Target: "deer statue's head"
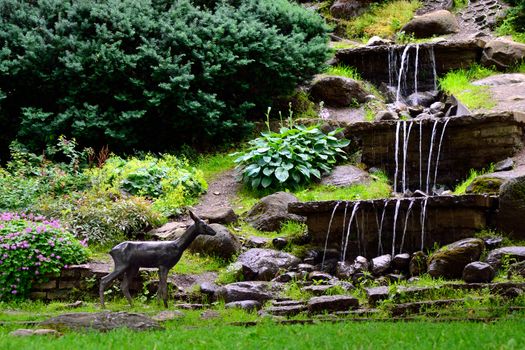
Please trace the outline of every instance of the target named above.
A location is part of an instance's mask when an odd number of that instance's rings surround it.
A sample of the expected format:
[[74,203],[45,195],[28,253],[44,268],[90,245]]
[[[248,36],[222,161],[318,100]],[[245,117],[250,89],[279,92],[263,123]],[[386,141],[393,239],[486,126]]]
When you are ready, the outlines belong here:
[[195,229],[198,234],[201,235],[208,235],[212,236],[216,235],[216,234],[215,230],[208,225],[205,221],[201,219],[195,214],[191,211],[189,211],[190,216],[192,220],[194,220]]

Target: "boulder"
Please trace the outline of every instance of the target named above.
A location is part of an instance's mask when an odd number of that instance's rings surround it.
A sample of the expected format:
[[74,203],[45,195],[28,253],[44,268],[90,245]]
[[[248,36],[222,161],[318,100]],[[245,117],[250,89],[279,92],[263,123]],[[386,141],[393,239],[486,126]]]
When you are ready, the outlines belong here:
[[389,298],[389,287],[385,286],[380,286],[378,287],[365,288],[365,292],[370,306],[376,306],[378,302]]
[[525,261],[521,261],[510,265],[509,268],[507,276],[507,278],[511,279],[514,275],[515,276],[525,277]]
[[341,261],[337,263],[336,272],[336,277],[340,279],[351,279],[355,272],[356,272],[352,265]]
[[396,254],[392,260],[392,266],[394,270],[396,270],[404,272],[408,272],[411,258],[410,254],[406,253],[401,253],[403,254]]
[[515,42],[511,40],[503,38],[499,38],[489,41],[484,47],[481,62],[484,66],[489,67],[495,66],[499,69],[506,69],[520,62],[525,56],[525,44]]
[[386,254],[381,256],[374,258],[370,260],[370,271],[373,275],[378,276],[385,274],[389,270],[391,266],[392,258],[390,254]]
[[271,195],[261,198],[259,202],[254,205],[247,214],[245,221],[246,221],[255,228],[262,231],[277,231],[285,221],[294,221],[303,222],[305,221],[304,217],[288,213],[288,203],[298,202],[298,199],[292,194],[284,192],[278,192]]
[[237,308],[250,311],[254,310],[258,310],[261,309],[262,305],[259,301],[255,300],[242,300],[244,301],[239,301],[227,303],[223,306],[226,308]]
[[370,182],[370,178],[369,174],[365,171],[355,166],[351,165],[343,165],[339,166],[336,166],[329,175],[325,177],[321,180],[321,184],[325,185],[329,185],[337,187],[351,186],[360,184],[365,185]]
[[502,112],[511,111],[522,112],[525,108],[525,74],[521,73],[508,73],[495,75],[473,82],[474,85],[484,86],[491,97],[491,100],[495,103],[489,110],[496,112]]
[[450,34],[459,32],[459,25],[454,15],[450,12],[446,10],[438,10],[420,16],[416,16],[400,30],[408,34],[412,34],[417,38],[425,38],[437,35]]
[[[525,166],[521,165],[517,167],[509,170],[503,170],[485,174],[479,176],[474,179],[471,184],[467,187],[466,192],[467,193],[485,194],[486,193],[497,193],[501,190],[503,185],[508,182],[515,179],[525,175]],[[508,161],[507,164],[511,164]],[[504,165],[502,162],[502,166]]]
[[98,312],[92,313],[88,312],[70,313],[53,317],[42,322],[40,324],[47,327],[58,330],[73,330],[77,331],[84,330],[89,330],[108,331],[119,328],[127,328],[134,331],[155,330],[163,329],[158,323],[151,318],[143,314],[138,313],[118,312],[108,312]]
[[377,121],[396,120],[400,119],[396,112],[386,110],[382,110],[377,113],[375,119]]
[[442,247],[428,258],[428,268],[427,272],[433,277],[456,278],[461,278],[465,266],[471,262],[478,260],[484,248],[484,241],[478,238],[467,238]]
[[372,1],[366,0],[336,0],[330,8],[330,13],[332,17],[339,19],[345,19],[347,20],[355,17],[361,14],[367,7]]
[[237,221],[238,216],[231,207],[221,207],[217,208],[207,208],[204,210],[199,212],[198,215],[201,219],[206,220],[210,223],[227,224]]
[[499,269],[502,265],[507,264],[514,262],[525,261],[525,246],[509,246],[500,248],[490,251],[485,261],[495,269]]
[[278,274],[280,270],[288,270],[297,266],[301,262],[300,259],[288,253],[283,252],[270,249],[253,248],[240,255],[238,258],[237,263],[242,264],[243,269],[243,273],[245,280],[261,280],[268,281],[274,278]]
[[53,329],[19,329],[9,332],[9,336],[19,337],[38,336],[50,336],[59,337],[63,335],[63,334]]
[[158,228],[150,230],[146,235],[156,240],[173,240],[179,237],[184,233],[187,228],[187,224],[180,222],[169,222]]
[[391,40],[382,38],[378,36],[373,36],[367,41],[366,46],[371,46],[390,45],[394,43]]
[[227,260],[231,259],[232,257],[240,252],[242,247],[237,237],[230,232],[226,227],[220,224],[210,224],[210,226],[217,234],[213,236],[205,235],[201,235],[196,238],[189,247],[190,251],[204,254],[212,256],[217,256]]
[[268,245],[271,241],[270,238],[264,237],[250,236],[245,240],[244,245],[247,248],[261,248]]
[[254,300],[260,302],[264,302],[268,300],[276,299],[281,291],[283,290],[283,284],[274,282],[251,281],[249,282],[240,282],[229,284],[219,288],[217,291],[217,298],[222,300],[226,303],[249,300]]
[[346,107],[356,103],[363,103],[367,101],[367,97],[370,93],[365,90],[361,83],[353,79],[341,76],[323,75],[319,75],[314,80],[310,89],[310,94],[313,100],[317,102],[324,101],[326,106],[337,107]]
[[497,217],[497,228],[514,238],[522,239],[525,238],[525,225],[523,225],[523,217],[525,217],[525,176],[520,176],[505,183],[501,186],[499,200],[499,209]]
[[493,267],[487,263],[476,261],[478,262],[473,262],[466,265],[463,271],[462,278],[466,283],[489,283],[494,279],[495,275],[495,271]]
[[153,320],[160,322],[164,322],[172,320],[179,319],[185,317],[185,313],[179,310],[164,310],[153,316],[152,317]]
[[327,296],[312,297],[308,302],[308,309],[310,313],[332,312],[341,311],[347,311],[350,309],[354,309],[359,306],[359,302],[355,297],[343,295],[331,295]]

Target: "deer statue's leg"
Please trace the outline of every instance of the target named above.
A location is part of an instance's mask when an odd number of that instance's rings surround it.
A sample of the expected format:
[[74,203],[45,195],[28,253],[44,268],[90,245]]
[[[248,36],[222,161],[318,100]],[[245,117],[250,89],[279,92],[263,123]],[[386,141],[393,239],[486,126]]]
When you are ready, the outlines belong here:
[[126,271],[122,280],[121,287],[121,289],[131,307],[133,305],[132,298],[129,291],[129,286],[133,281],[139,270],[139,268],[137,267],[129,267]]
[[159,268],[159,280],[158,297],[162,299],[165,307],[167,308],[168,306],[167,300],[168,296],[167,289],[167,277],[169,269],[165,267],[161,266]]
[[127,268],[127,266],[115,266],[115,270],[109,274],[101,278],[99,289],[100,302],[102,307],[105,307],[104,300],[104,291],[109,284],[125,272]]

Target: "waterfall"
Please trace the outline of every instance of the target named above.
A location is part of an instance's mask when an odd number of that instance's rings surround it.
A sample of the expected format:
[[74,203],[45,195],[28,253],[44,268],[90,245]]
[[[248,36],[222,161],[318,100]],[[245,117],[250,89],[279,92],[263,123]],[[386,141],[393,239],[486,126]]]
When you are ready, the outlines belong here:
[[416,199],[412,198],[410,199],[410,203],[405,216],[403,233],[400,248],[399,253],[402,253],[403,251],[404,244],[407,227],[409,216],[411,212],[415,200]]
[[397,193],[397,179],[399,167],[399,140],[400,124],[399,121],[396,125],[395,145],[395,163],[394,182],[393,191]]
[[328,227],[325,243],[324,248],[322,262],[321,266],[321,270],[323,270],[324,266],[328,241],[330,231],[333,219],[336,211],[338,207],[341,203],[339,200],[334,207],[334,208],[332,212]]
[[439,120],[437,118],[434,123],[431,136],[429,152],[428,161],[427,171],[426,184],[426,188],[425,193],[429,194],[430,178],[430,171],[431,167],[432,153],[435,135],[436,133],[436,128]]
[[406,45],[402,54],[400,67],[398,77],[396,95],[396,104],[400,99],[401,85],[403,78],[404,74],[406,74],[405,69],[405,65],[408,66],[408,61],[407,57],[408,51],[411,46],[411,44],[407,44],[409,45]]
[[422,141],[423,137],[422,132],[423,134],[423,127],[422,129],[423,123],[424,122],[420,121],[419,126],[419,188],[421,191],[422,187]]
[[404,137],[403,144],[403,160],[402,181],[402,193],[404,194],[408,188],[407,184],[406,175],[406,167],[408,156],[408,144],[412,127],[414,123],[412,120],[409,124],[408,130],[408,134],[406,128],[406,121],[403,121],[403,139]]
[[444,124],[441,134],[439,142],[438,151],[436,161],[434,177],[434,189],[436,186],[437,177],[439,162],[440,156],[442,143],[446,128],[450,120],[448,117]]
[[345,226],[347,213],[347,209],[349,204],[349,202],[346,202],[345,208],[344,211],[343,222],[342,226],[341,241],[341,247],[343,247],[344,241]]
[[383,254],[382,239],[382,232],[383,224],[385,216],[386,208],[388,203],[388,199],[385,199],[381,217],[381,219],[378,232],[378,256]]
[[358,202],[354,204],[354,206],[351,215],[348,225],[348,227],[345,242],[343,247],[342,257],[341,261],[345,261],[346,259],[346,254],[348,246],[349,237],[351,232],[351,226],[356,213],[359,207],[360,202]]
[[397,219],[400,205],[401,201],[400,199],[397,199],[396,202],[394,217],[393,229],[392,248],[392,258],[395,254],[395,249],[396,233]]
[[419,54],[419,44],[416,44],[416,50],[415,63],[414,82],[415,97],[415,101],[414,101],[417,106],[418,103],[418,95],[417,97],[418,89],[418,74]]
[[437,82],[436,63],[434,49],[434,48],[431,44],[429,47],[429,54],[432,67],[433,76],[433,80],[434,90],[437,90]]
[[425,228],[426,214],[427,207],[428,197],[424,197],[426,198],[421,202],[420,227],[421,225],[421,246],[420,250],[422,251],[424,247]]

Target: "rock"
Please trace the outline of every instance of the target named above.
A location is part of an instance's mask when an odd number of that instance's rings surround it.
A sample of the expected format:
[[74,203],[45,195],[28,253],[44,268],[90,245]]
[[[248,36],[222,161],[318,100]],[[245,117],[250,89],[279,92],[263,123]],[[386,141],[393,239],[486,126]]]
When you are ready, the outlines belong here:
[[503,241],[503,237],[486,237],[488,238],[483,238],[485,245],[485,246],[487,250],[491,250],[495,249],[499,247]]
[[77,331],[84,330],[89,330],[108,331],[120,328],[127,328],[134,331],[155,330],[163,329],[158,323],[146,315],[137,313],[119,312],[100,312],[94,313],[83,312],[79,313],[72,313],[60,315],[46,320],[39,324],[57,330],[73,330]]
[[220,318],[220,316],[221,316],[219,312],[214,310],[206,310],[200,314],[200,318],[205,320],[209,319],[213,319]]
[[417,114],[416,118],[420,119],[424,119],[433,118],[431,117],[433,116],[428,113],[422,113],[418,115]]
[[53,329],[18,329],[13,331],[12,331],[8,334],[11,336],[19,337],[36,336],[50,336],[59,337],[63,335],[63,334]]
[[313,265],[309,264],[302,263],[304,264],[299,264],[296,269],[300,272],[304,272],[308,273],[314,271],[315,267]]
[[198,310],[203,309],[208,306],[207,305],[200,303],[179,303],[174,305],[174,308],[178,309],[187,310]]
[[370,93],[365,90],[361,83],[353,79],[341,76],[321,75],[315,78],[310,89],[310,94],[313,100],[317,102],[324,101],[326,106],[335,107],[347,107],[353,104],[366,102],[366,97]]
[[411,276],[418,276],[426,272],[427,270],[427,257],[422,251],[418,251],[418,252],[413,253],[409,264],[409,272]]
[[373,275],[378,276],[379,276],[385,273],[390,269],[391,265],[392,258],[390,254],[387,254],[374,258],[370,261],[370,270]]
[[382,110],[377,113],[375,119],[377,121],[396,120],[400,119],[399,118],[399,116],[394,112],[386,110]]
[[311,293],[312,295],[319,296],[329,294],[329,291],[333,290],[334,285],[329,284],[317,285],[313,284],[315,285],[304,286],[306,287],[301,288],[302,291],[307,293]]
[[489,283],[494,279],[495,275],[495,271],[492,266],[486,263],[477,261],[478,262],[473,262],[466,265],[463,271],[462,279],[468,283]]
[[182,235],[185,231],[187,227],[186,223],[176,222],[168,222],[159,228],[153,229],[148,232],[146,235],[152,237],[157,240],[173,240]]
[[259,301],[255,300],[242,300],[244,301],[231,302],[224,305],[226,309],[231,308],[237,308],[249,311],[261,309],[262,305]]
[[408,96],[407,99],[407,103],[412,106],[416,106],[417,105],[425,107],[429,107],[436,100],[438,93],[437,91],[421,91],[423,92],[414,93]]
[[312,271],[314,272],[310,272],[308,276],[308,280],[315,282],[324,282],[328,281],[333,280],[334,277],[331,275],[327,273],[319,271]]
[[508,73],[495,75],[473,82],[474,85],[484,86],[491,97],[491,101],[495,103],[490,109],[491,111],[498,112],[514,111],[519,112],[525,110],[525,74],[521,73]]
[[359,272],[368,271],[370,267],[370,263],[369,262],[365,257],[361,256],[358,256],[354,259],[353,266],[356,272]]
[[363,185],[369,184],[370,180],[369,174],[365,171],[355,166],[351,165],[342,165],[340,166],[336,166],[329,175],[325,177],[321,180],[321,184],[326,185],[330,185],[338,187],[342,187],[356,185],[360,184]]
[[443,102],[439,102],[439,101],[431,104],[429,108],[430,108],[430,112],[434,114],[440,112],[441,112],[445,109],[445,105]]
[[208,282],[204,282],[200,284],[200,291],[201,293],[209,296],[210,297],[211,297],[215,294],[219,287],[219,286],[214,283]]
[[273,239],[272,242],[273,247],[279,250],[281,250],[285,248],[288,244],[289,243],[287,239],[282,237],[277,237]]
[[506,73],[504,74],[500,74],[492,75],[488,77],[472,82],[473,85],[484,86],[505,86],[525,83],[525,74],[521,73]]
[[255,228],[262,231],[276,231],[280,229],[282,223],[286,221],[292,221],[303,222],[305,221],[304,217],[288,213],[288,203],[298,202],[298,199],[292,194],[284,192],[278,192],[271,195],[261,198],[259,202],[254,205],[247,214],[245,221],[252,225]]
[[392,260],[392,266],[394,270],[396,270],[404,272],[408,272],[411,258],[410,254],[406,253],[401,253],[403,254],[396,254]]
[[300,275],[298,273],[294,272],[287,272],[285,273],[280,275],[274,278],[272,281],[275,282],[287,283],[294,280],[298,280],[300,277]]
[[497,38],[488,42],[484,47],[481,59],[482,66],[490,67],[495,66],[499,69],[506,69],[511,67],[520,62],[525,56],[525,44],[515,42],[511,40],[503,38]]
[[512,277],[517,275],[518,276],[525,277],[525,261],[520,261],[522,262],[515,263],[509,266],[508,274],[507,275],[508,279],[511,279]]
[[291,305],[273,306],[266,308],[265,311],[270,314],[276,316],[284,316],[289,317],[297,315],[302,312],[303,312],[307,310],[306,306],[302,304],[297,304],[295,305]]
[[492,266],[496,270],[502,267],[502,265],[511,263],[512,262],[519,262],[525,260],[525,246],[511,246],[500,248],[490,251],[485,261]]
[[227,303],[238,301],[251,300],[255,300],[261,302],[277,298],[278,294],[282,291],[283,285],[279,283],[273,282],[272,283],[259,281],[252,281],[250,282],[239,282],[230,284],[220,287],[217,291],[217,297]]
[[337,263],[336,272],[336,277],[340,279],[351,279],[353,274],[356,272],[352,265],[349,264],[341,261]]
[[185,317],[185,315],[182,311],[178,310],[172,310],[174,311],[168,310],[170,311],[166,310],[160,312],[156,315],[152,317],[152,319],[159,322],[163,322],[181,318]]
[[192,243],[189,248],[192,252],[196,252],[212,256],[217,256],[227,260],[231,259],[232,257],[240,252],[242,247],[237,237],[230,232],[224,225],[214,223],[209,225],[217,234],[213,236],[207,235],[199,235]]
[[424,38],[431,37],[435,35],[439,35],[455,33],[459,32],[459,25],[454,15],[450,12],[446,10],[440,10],[432,12],[420,16],[416,16],[404,26],[400,30],[408,34],[412,34],[417,38]]
[[340,295],[333,295],[329,296],[325,296],[313,297],[308,301],[308,311],[311,313],[331,312],[340,311],[348,311],[349,309],[353,309],[358,308],[359,304],[358,300],[352,296]]
[[379,287],[365,288],[365,292],[367,296],[369,305],[373,307],[377,305],[378,302],[389,298],[389,288],[386,286],[381,286]]
[[428,268],[427,272],[433,277],[457,278],[461,278],[465,266],[471,262],[478,260],[484,248],[484,241],[478,238],[468,238],[450,244],[443,247],[429,257],[428,262]]
[[246,241],[244,245],[248,248],[261,248],[266,246],[269,244],[270,240],[269,238],[263,237],[250,236]]
[[226,224],[232,223],[238,220],[238,216],[231,207],[220,207],[218,208],[208,208],[205,210],[198,213],[199,217],[204,220],[208,220],[209,223]]
[[370,3],[370,1],[356,0],[336,0],[330,8],[330,13],[334,18],[341,19],[345,19],[347,20],[355,17],[359,15],[363,12]]
[[497,218],[497,228],[511,236],[513,238],[517,238],[521,239],[525,238],[525,225],[523,225],[523,217],[525,217],[525,176],[521,176],[507,182],[501,186],[499,200],[499,210]]
[[509,171],[513,169],[515,163],[513,159],[509,158],[506,159],[496,163],[494,166],[494,171],[496,172]]
[[288,253],[283,252],[270,249],[252,248],[239,256],[237,262],[242,264],[245,280],[261,280],[268,281],[274,278],[278,274],[280,270],[288,270],[295,267],[300,263],[300,259]]
[[392,41],[387,39],[384,39],[378,36],[372,36],[368,41],[366,44],[366,46],[373,46],[388,45],[392,44]]

